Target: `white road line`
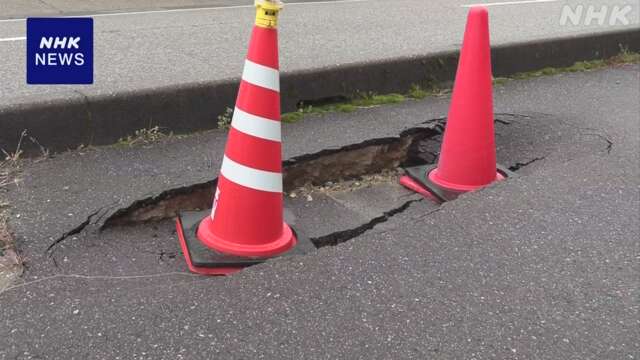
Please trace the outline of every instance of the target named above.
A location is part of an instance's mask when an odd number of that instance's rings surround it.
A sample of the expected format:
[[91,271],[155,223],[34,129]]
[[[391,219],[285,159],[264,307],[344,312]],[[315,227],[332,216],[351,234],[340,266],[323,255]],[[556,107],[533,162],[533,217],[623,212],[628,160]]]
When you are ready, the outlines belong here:
[[[58,16],[59,17],[99,17],[120,16],[133,15],[156,14],[203,11],[214,10],[240,9],[243,8],[254,8],[254,5],[238,5],[236,6],[203,7],[197,8],[189,8],[175,9],[157,10],[122,12],[104,13],[80,15]],[[317,1],[309,2],[285,3],[285,6],[312,5],[332,4],[343,3],[350,3],[367,2],[372,0],[337,0],[335,1]],[[0,20],[0,23],[7,22],[19,22],[27,20],[22,18],[20,19],[10,19]],[[46,15],[50,16],[54,17],[54,15]]]
[[10,38],[0,38],[0,42],[4,42],[21,41],[26,40],[26,37],[12,37]]
[[512,5],[528,4],[543,3],[550,3],[560,1],[558,0],[525,0],[521,1],[513,1],[505,2],[485,3],[469,4],[465,5],[461,5],[461,7],[487,6],[491,6]]

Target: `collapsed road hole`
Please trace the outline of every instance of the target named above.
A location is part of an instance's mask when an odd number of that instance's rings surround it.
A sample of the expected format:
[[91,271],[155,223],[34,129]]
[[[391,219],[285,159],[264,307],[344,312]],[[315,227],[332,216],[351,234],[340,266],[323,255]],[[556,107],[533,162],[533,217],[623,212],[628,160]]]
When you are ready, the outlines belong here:
[[[421,165],[433,164],[437,159],[446,118],[434,118],[422,122],[420,126],[407,129],[401,132],[399,136],[372,139],[335,149],[327,149],[315,153],[298,156],[283,162],[283,182],[285,193],[307,186],[320,186],[329,182],[333,183],[357,179],[367,175],[378,174],[387,171],[394,171],[399,167],[409,167]],[[158,195],[136,201],[129,206],[117,211],[106,220],[100,228],[104,229],[113,226],[132,225],[149,222],[155,222],[175,218],[179,211],[199,211],[210,207],[217,179],[214,180],[165,191]],[[496,113],[496,123],[508,125],[515,120],[517,114],[506,114]]]
[[[399,167],[420,165],[433,163],[437,157],[442,126],[441,125],[442,118],[429,122],[428,126],[411,128],[404,131],[398,136],[373,139],[336,149],[330,149],[293,158],[283,163],[283,175],[284,191],[288,192],[307,185],[321,185],[327,182],[336,182],[354,179],[367,175],[395,169]],[[137,201],[128,207],[118,210],[103,223],[102,229],[114,226],[131,225],[174,218],[179,211],[202,210],[210,207],[216,180],[169,190],[158,195]]]
[[358,144],[348,146],[335,150],[324,150],[314,154],[304,155],[284,162],[284,187],[286,192],[309,184],[314,185],[320,185],[330,181],[334,182],[357,178],[364,175],[379,173],[385,170],[392,170],[400,166],[410,166],[433,163],[436,157],[435,150],[439,145],[439,141],[429,139],[440,136],[440,132],[434,128],[411,128],[401,133],[399,137],[393,137],[368,140]]
[[[299,156],[284,162],[284,193],[293,198],[307,192],[344,193],[386,184],[397,179],[401,167],[407,167],[432,164],[436,161],[440,147],[446,118],[437,118],[424,121],[394,137],[386,137],[367,140],[360,143]],[[91,222],[99,231],[109,227],[128,225],[138,225],[147,226],[154,222],[158,223],[175,218],[179,211],[200,210],[209,208],[217,180],[214,180],[164,191],[158,195],[136,201],[129,206],[113,213],[108,209],[100,216],[93,214],[82,224],[60,238],[47,250],[52,256],[53,249],[71,235],[81,232]],[[381,210],[379,214],[372,214],[351,225],[325,232],[319,232],[310,238],[316,247],[332,246],[349,241],[410,208],[412,204],[423,201],[423,198],[408,197],[404,200],[402,195],[398,202]],[[517,115],[496,113],[496,124],[508,126],[517,121]],[[513,167],[519,168],[527,166],[530,162],[520,163]],[[112,214],[105,222],[100,221],[108,212]],[[425,215],[439,211],[439,206]],[[165,254],[160,253],[159,258],[163,260]],[[93,217],[100,217],[94,223]]]

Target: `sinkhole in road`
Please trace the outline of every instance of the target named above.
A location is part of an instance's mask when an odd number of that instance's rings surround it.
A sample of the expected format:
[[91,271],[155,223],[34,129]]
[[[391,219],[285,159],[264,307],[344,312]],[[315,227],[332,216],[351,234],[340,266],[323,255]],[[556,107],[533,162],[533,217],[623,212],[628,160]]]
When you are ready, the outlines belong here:
[[[407,209],[413,203],[422,201],[422,197],[403,188],[397,183],[403,167],[433,164],[437,160],[446,118],[437,118],[425,121],[402,131],[396,136],[373,138],[358,143],[294,157],[283,162],[283,172],[285,199],[285,217],[290,224],[306,233],[317,247],[332,246],[348,241],[375,227]],[[216,182],[215,180],[167,190],[157,195],[136,201],[129,206],[116,211],[102,224],[101,229],[125,226],[145,226],[174,219],[180,211],[210,209]],[[530,116],[515,114],[496,114],[496,132],[497,140],[505,134],[524,133],[528,131],[524,125],[530,121]],[[532,161],[528,156],[521,159],[519,153],[512,156],[511,170],[516,170],[533,162],[543,159],[545,154],[538,154]],[[535,142],[524,138],[532,147]],[[536,138],[546,142],[551,138]],[[434,203],[432,208],[436,209],[440,206]],[[424,201],[423,207],[428,211],[428,207]]]
[[[361,238],[364,233],[389,230],[395,225],[390,220],[417,206],[425,216],[445,208],[434,202],[425,200],[419,195],[402,187],[397,181],[403,167],[432,164],[436,162],[440,149],[445,119],[438,118],[415,123],[407,127],[356,143],[349,143],[287,159],[283,164],[285,197],[285,218],[287,223],[311,239],[317,248],[331,246]],[[181,187],[168,188],[159,193],[139,199],[119,208],[102,208],[89,215],[85,221],[54,240],[46,251],[56,267],[72,272],[84,263],[108,271],[114,267],[164,271],[179,268],[180,251],[176,233],[175,218],[178,212],[210,209],[216,179],[209,181]],[[536,113],[526,114],[497,113],[495,123],[497,151],[502,164],[526,173],[533,171],[529,165],[547,157],[563,142],[575,142],[573,138],[553,129],[562,123],[560,119]],[[592,146],[602,147],[600,142]]]
[[[422,126],[410,128],[403,131],[397,137],[386,137],[366,140],[360,143],[333,149],[326,149],[316,153],[299,156],[283,162],[283,178],[285,194],[302,194],[315,187],[321,187],[327,184],[337,189],[342,184],[353,184],[354,180],[373,181],[382,177],[387,178],[400,167],[434,163],[436,159],[443,129],[444,118],[439,118],[424,122]],[[114,226],[132,225],[174,218],[179,211],[206,209],[210,207],[217,178],[211,181],[165,191],[159,195],[136,201],[129,206],[117,211],[103,223],[102,229]]]
[[[310,238],[316,247],[332,246],[346,242],[357,242],[366,233],[392,231],[397,224],[392,220],[410,212],[424,214],[421,219],[434,213],[447,210],[447,204],[443,206],[427,200],[397,184],[401,168],[435,163],[440,149],[445,118],[417,121],[402,130],[398,124],[390,124],[390,129],[378,131],[379,136],[355,143],[335,141],[337,146],[287,159],[284,163],[285,207],[284,212],[287,223]],[[111,271],[115,268],[142,271],[183,270],[176,232],[175,217],[179,211],[202,210],[210,207],[215,187],[215,180],[166,189],[152,196],[142,197],[123,206],[104,206],[89,215],[82,223],[67,231],[53,241],[46,251],[56,267],[70,273],[89,266],[96,271]],[[500,163],[525,176],[537,172],[550,156],[555,162],[591,154],[607,154],[612,146],[597,130],[576,128],[570,121],[552,115],[534,112],[516,113],[500,113],[495,114],[496,151]],[[463,196],[483,198],[487,192],[482,190]],[[509,186],[509,180],[495,186]]]

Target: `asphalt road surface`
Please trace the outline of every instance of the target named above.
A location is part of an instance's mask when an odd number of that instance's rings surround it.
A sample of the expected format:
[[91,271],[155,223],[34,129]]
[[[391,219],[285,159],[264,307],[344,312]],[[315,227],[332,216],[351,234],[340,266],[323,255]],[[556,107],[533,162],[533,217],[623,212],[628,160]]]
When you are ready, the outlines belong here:
[[[21,184],[7,193],[12,205],[11,224],[27,266],[22,280],[0,294],[0,358],[99,359],[190,359],[194,358],[339,359],[405,358],[410,359],[636,359],[640,353],[638,293],[638,212],[640,167],[638,162],[639,66],[635,64],[588,72],[509,82],[495,89],[497,155],[503,165],[519,167],[518,176],[436,208],[423,199],[337,247],[324,248],[306,256],[272,261],[228,278],[190,276],[180,256],[172,220],[153,224],[97,230],[102,220],[119,208],[165,190],[210,180],[218,168],[226,135],[219,130],[145,147],[109,147],[69,152],[24,166]],[[372,139],[395,137],[408,128],[423,127],[446,114],[449,98],[443,97],[304,119],[284,127],[285,158],[307,155]],[[340,230],[340,223],[329,214],[308,219],[305,227],[315,234]],[[359,206],[375,202],[363,194]],[[299,208],[300,219],[312,211]]]
[[[25,78],[25,21],[21,18],[0,20],[0,57],[4,61],[0,71],[0,109],[20,104],[35,104],[85,96],[125,94],[132,91],[236,78],[240,73],[254,16],[253,6],[242,2],[192,0],[183,4],[193,9],[162,9],[170,3],[141,1],[89,2],[81,13],[95,17],[95,83],[91,86],[27,86]],[[337,0],[322,2],[289,2],[281,16],[281,70],[287,72],[315,69],[335,65],[376,61],[458,49],[462,37],[467,7],[473,0],[401,0],[389,1],[367,0]],[[563,7],[574,2],[542,0],[490,4],[493,44],[527,41],[567,35],[609,31],[638,26],[638,5],[631,0],[625,22],[617,21],[611,26],[607,20],[601,25],[594,21],[587,25],[583,19],[576,24],[561,22]],[[47,11],[69,15],[78,14],[77,1],[53,0],[28,2],[13,0],[0,3],[0,15],[7,18],[35,15],[48,15]],[[580,4],[594,4],[598,9],[604,5],[611,6],[619,2],[599,0]]]

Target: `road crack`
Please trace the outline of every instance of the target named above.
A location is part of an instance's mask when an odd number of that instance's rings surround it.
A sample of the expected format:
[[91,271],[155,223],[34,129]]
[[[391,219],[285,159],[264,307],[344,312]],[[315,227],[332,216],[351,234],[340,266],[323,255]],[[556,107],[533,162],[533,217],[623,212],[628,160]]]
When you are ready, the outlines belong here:
[[[52,242],[47,248],[45,252],[49,254],[49,257],[53,257],[52,256],[55,251],[55,248],[61,243],[71,236],[81,233],[85,228],[91,224],[94,217],[98,216],[105,207],[103,207],[88,215],[84,221],[80,224],[72,229],[64,233],[59,237]],[[97,219],[100,219],[105,215],[103,214]]]
[[373,229],[378,225],[388,221],[395,216],[405,211],[413,204],[424,200],[423,198],[407,201],[400,206],[385,212],[380,216],[376,217],[365,223],[357,227],[332,233],[311,239],[315,246],[319,248],[327,246],[335,246],[341,243],[347,242]]
[[547,157],[537,157],[525,162],[518,162],[515,164],[509,167],[509,170],[514,171],[514,172],[519,170],[522,168],[532,164],[538,161],[544,160]]

